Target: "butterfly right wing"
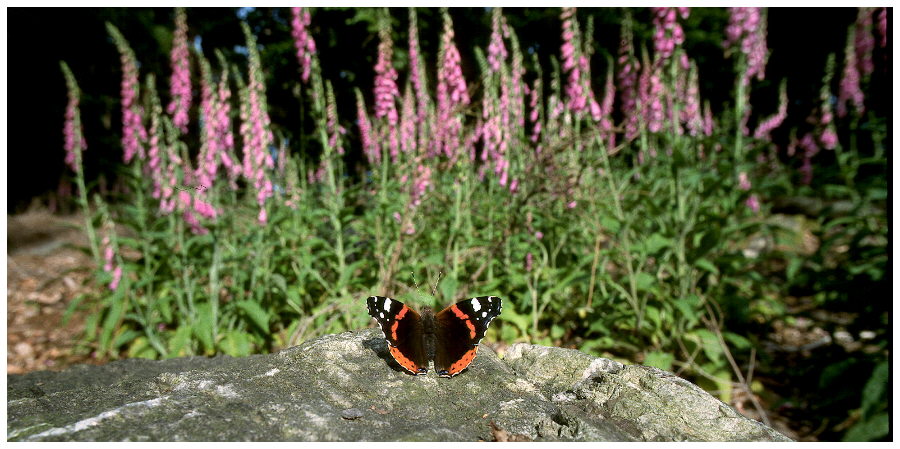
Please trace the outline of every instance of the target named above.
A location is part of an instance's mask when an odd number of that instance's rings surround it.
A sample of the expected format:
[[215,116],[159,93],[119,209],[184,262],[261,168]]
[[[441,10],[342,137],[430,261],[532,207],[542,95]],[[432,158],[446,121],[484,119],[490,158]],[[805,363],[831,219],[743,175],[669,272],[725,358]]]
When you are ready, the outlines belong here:
[[419,314],[401,302],[390,298],[379,296],[372,296],[366,299],[369,316],[373,317],[379,325],[388,344],[389,350],[393,358],[406,370],[415,375],[427,373],[427,361],[423,343],[422,323]]

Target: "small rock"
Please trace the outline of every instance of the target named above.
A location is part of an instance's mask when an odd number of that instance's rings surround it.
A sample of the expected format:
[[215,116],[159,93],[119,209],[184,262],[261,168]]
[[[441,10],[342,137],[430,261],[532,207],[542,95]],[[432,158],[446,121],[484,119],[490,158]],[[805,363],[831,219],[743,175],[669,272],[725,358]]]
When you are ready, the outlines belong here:
[[28,357],[33,354],[33,350],[31,345],[26,342],[20,342],[15,345],[14,349],[17,354],[23,357]]
[[69,276],[65,276],[64,278],[63,276],[63,282],[69,290],[76,290],[78,287],[77,283],[70,277]]
[[363,417],[363,411],[357,408],[350,408],[342,411],[341,414],[341,418],[348,420],[354,420]]

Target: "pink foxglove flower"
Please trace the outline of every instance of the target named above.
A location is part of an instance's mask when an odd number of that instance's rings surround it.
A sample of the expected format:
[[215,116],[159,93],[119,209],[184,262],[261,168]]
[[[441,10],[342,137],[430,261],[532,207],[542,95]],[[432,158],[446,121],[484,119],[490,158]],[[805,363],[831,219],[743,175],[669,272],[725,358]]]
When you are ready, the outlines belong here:
[[443,14],[444,20],[444,26],[439,54],[439,63],[437,85],[437,127],[434,138],[435,149],[453,160],[457,157],[460,145],[459,139],[462,128],[461,117],[457,110],[458,107],[468,105],[470,101],[465,80],[460,66],[461,58],[454,41],[453,23],[446,9]]
[[[247,41],[249,69],[249,81],[241,96],[242,105],[241,110],[242,123],[241,128],[244,144],[243,174],[247,180],[254,188],[258,205],[264,210],[266,200],[274,194],[268,171],[274,168],[274,161],[269,150],[272,145],[273,139],[270,127],[270,120],[267,112],[266,91],[256,40],[246,23],[242,23],[243,30]],[[260,224],[265,224],[265,220],[259,219]]]
[[672,56],[676,46],[684,43],[684,32],[676,17],[681,14],[682,19],[687,19],[689,12],[689,8],[659,7],[652,8],[653,14],[653,22],[655,27],[654,40],[654,47],[657,57],[661,60],[665,60]]
[[870,75],[874,72],[873,53],[875,45],[875,40],[873,34],[873,20],[874,8],[858,8],[857,19],[855,25],[855,53],[858,67],[858,71],[864,78]]
[[64,149],[66,152],[65,161],[73,171],[77,173],[81,170],[80,162],[82,152],[87,148],[87,144],[83,134],[83,129],[80,114],[79,104],[80,100],[80,90],[75,79],[68,66],[63,62],[61,62],[61,68],[64,74],[67,86],[68,96],[68,101],[65,113],[65,117],[63,130],[64,138]]
[[108,286],[110,290],[116,290],[122,277],[122,268],[115,259],[116,249],[115,245],[110,240],[110,236],[114,231],[111,222],[107,222],[105,226],[107,236],[106,234],[101,241],[101,245],[104,261],[103,270],[112,276],[112,280]]
[[316,45],[314,40],[309,32],[309,28],[311,21],[311,16],[308,8],[292,7],[292,35],[297,52],[297,57],[301,67],[301,78],[303,82],[308,82],[311,72],[312,62],[312,58],[316,51]]
[[182,133],[186,133],[189,120],[188,112],[192,96],[189,64],[189,54],[187,40],[187,30],[186,15],[183,8],[176,8],[176,27],[173,40],[173,46],[170,57],[172,70],[170,85],[172,100],[167,108],[167,112],[173,116],[173,123]]
[[153,86],[152,80],[148,80],[148,89],[151,93],[152,99],[148,148],[148,166],[153,183],[154,188],[151,194],[152,198],[164,200],[171,196],[171,190],[166,191],[167,195],[163,196],[163,184],[165,181],[163,173],[163,149],[160,147],[166,145],[163,133],[162,115],[163,111],[155,92],[155,86]]
[[803,151],[802,157],[803,161],[800,171],[802,175],[802,183],[807,185],[811,182],[813,170],[811,162],[813,156],[814,156],[818,153],[820,149],[812,133],[807,133],[799,140],[798,144]]
[[407,87],[404,93],[401,111],[400,124],[400,137],[401,151],[405,153],[415,149],[417,141],[416,137],[417,120],[414,100],[412,89]]
[[731,7],[730,12],[730,19],[726,29],[726,39],[724,46],[730,51],[738,50],[746,56],[747,62],[746,70],[742,75],[741,81],[745,86],[749,84],[751,78],[755,77],[759,80],[763,80],[765,76],[765,67],[768,56],[766,41],[766,24],[762,17],[762,8],[753,8]]
[[701,111],[701,102],[699,92],[698,70],[696,64],[689,63],[690,70],[688,74],[688,79],[683,100],[684,106],[680,116],[682,120],[686,125],[689,135],[693,136],[697,136],[701,134],[703,130],[703,117]]
[[846,117],[848,110],[848,103],[852,104],[854,109],[857,114],[861,114],[865,111],[864,96],[863,92],[860,86],[860,74],[856,59],[856,52],[853,47],[853,43],[852,38],[848,36],[847,46],[845,48],[845,54],[844,65],[840,82],[839,91],[839,95],[837,103],[837,115],[840,117]]
[[430,166],[419,164],[416,168],[412,186],[411,195],[410,207],[415,208],[419,206],[426,192],[431,185],[431,176],[432,172]]
[[643,110],[644,122],[648,130],[652,132],[658,132],[662,130],[665,118],[665,113],[663,104],[664,88],[661,78],[661,66],[657,64],[645,64],[644,69],[639,81],[640,102]]
[[778,109],[775,115],[772,116],[761,122],[757,127],[754,133],[754,138],[765,140],[769,140],[771,139],[770,135],[771,131],[780,126],[787,116],[788,97],[787,99],[786,83],[783,82],[780,88]]
[[582,47],[582,42],[577,20],[575,8],[563,8],[561,15],[563,30],[562,35],[563,43],[561,47],[562,65],[563,71],[568,73],[566,89],[567,99],[567,107],[575,113],[591,112],[595,122],[600,120],[600,110],[593,93],[590,82],[591,78],[588,54]]
[[[409,31],[408,36],[410,73],[409,78],[415,90],[417,115],[420,126],[424,126],[426,122],[428,111],[429,97],[422,59],[420,55],[417,21],[417,16],[414,8],[409,8]],[[420,147],[424,147],[424,142],[420,142]]]
[[756,194],[752,194],[748,198],[745,203],[748,208],[755,213],[758,213],[760,209],[760,203],[758,198]]
[[820,91],[820,114],[817,125],[819,132],[819,142],[823,148],[830,150],[835,148],[838,142],[833,116],[831,103],[832,95],[830,87],[834,72],[835,61],[834,54],[830,54],[826,62],[826,68],[825,73]]
[[[542,86],[539,77],[536,77],[530,91],[529,109],[530,109],[529,119],[532,124],[532,127],[530,139],[532,143],[538,143],[540,139],[542,126],[540,118],[541,92]],[[535,151],[539,154],[541,146],[537,144]]]
[[[392,65],[393,45],[389,26],[384,25],[379,32],[380,39],[377,63],[375,67],[374,93],[375,101],[375,118],[384,119],[387,126],[383,131],[378,133],[381,138],[388,141],[392,161],[396,161],[399,151],[399,145],[398,130],[399,118],[396,107],[396,101],[400,96],[396,81],[398,75]],[[389,23],[386,19],[383,24]]]
[[708,137],[712,135],[714,130],[714,122],[709,102],[704,103],[703,124],[703,131],[704,135]]
[[145,156],[142,142],[146,141],[147,134],[143,124],[143,110],[138,101],[139,88],[137,63],[134,53],[125,39],[116,27],[108,23],[107,28],[115,43],[120,54],[122,69],[121,98],[121,107],[123,116],[122,123],[123,134],[122,141],[124,153],[123,159],[128,164],[136,154],[142,160]]
[[747,172],[740,172],[739,175],[739,184],[738,188],[743,191],[749,191],[752,186],[746,173]]
[[490,38],[490,43],[488,49],[488,60],[490,69],[494,72],[499,72],[501,64],[506,60],[508,53],[503,42],[503,38],[501,32],[501,23],[502,17],[500,13],[500,8],[494,8],[492,16],[492,32]]
[[640,111],[638,106],[639,92],[638,80],[640,65],[635,57],[629,18],[623,25],[618,60],[619,71],[617,75],[618,89],[621,101],[621,109],[625,119],[625,140],[632,140],[639,134]]
[[360,135],[363,153],[366,155],[367,159],[371,165],[376,165],[380,164],[381,158],[381,151],[374,137],[372,127],[366,112],[362,94],[357,89],[356,93],[357,99],[357,123],[360,131]]

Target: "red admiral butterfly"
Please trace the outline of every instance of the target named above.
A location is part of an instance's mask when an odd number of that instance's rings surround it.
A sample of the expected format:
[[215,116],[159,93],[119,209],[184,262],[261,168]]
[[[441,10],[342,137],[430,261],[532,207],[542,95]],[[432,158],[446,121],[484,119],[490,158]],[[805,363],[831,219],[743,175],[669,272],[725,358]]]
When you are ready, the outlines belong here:
[[483,337],[492,319],[501,314],[501,299],[493,296],[485,296],[468,299],[449,306],[436,314],[429,308],[423,308],[421,315],[404,304],[394,299],[378,296],[367,297],[368,312],[378,323],[387,341],[391,355],[404,369],[415,375],[427,374],[428,362],[433,361],[436,372],[442,377],[451,377],[463,371],[475,358],[479,343]]

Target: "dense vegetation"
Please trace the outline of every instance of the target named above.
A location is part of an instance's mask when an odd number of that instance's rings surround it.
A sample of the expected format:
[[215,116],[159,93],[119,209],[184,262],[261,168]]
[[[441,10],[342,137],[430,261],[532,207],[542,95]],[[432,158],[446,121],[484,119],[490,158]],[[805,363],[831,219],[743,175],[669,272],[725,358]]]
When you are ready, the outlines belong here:
[[[762,420],[778,407],[830,420],[819,439],[890,439],[887,423],[887,319],[888,265],[886,106],[871,94],[890,79],[887,14],[883,7],[852,10],[845,46],[818,68],[813,97],[791,105],[786,79],[767,79],[767,10],[758,8],[552,11],[538,22],[555,24],[560,40],[520,41],[519,27],[529,27],[525,12],[351,9],[347,27],[364,23],[378,50],[372,55],[333,52],[341,30],[316,26],[319,11],[293,10],[241,10],[242,43],[231,49],[213,49],[190,31],[188,12],[176,10],[168,70],[148,71],[128,41],[138,37],[107,22],[108,37],[121,56],[121,163],[114,161],[123,187],[93,197],[83,169],[94,136],[83,131],[77,73],[62,64],[69,90],[65,130],[66,155],[106,295],[72,304],[93,310],[83,344],[102,358],[229,354],[234,356],[276,350],[319,335],[370,325],[362,299],[376,293],[437,307],[474,294],[504,297],[504,312],[491,329],[488,340],[560,345],[679,372]],[[827,352],[806,358],[822,341],[789,342],[779,332],[812,310],[851,318],[829,321]],[[370,73],[330,72],[325,65],[335,58],[374,59]],[[484,21],[484,30],[453,26],[457,16]],[[829,335],[848,335],[856,345],[839,345]],[[693,31],[701,22],[718,33]]]

